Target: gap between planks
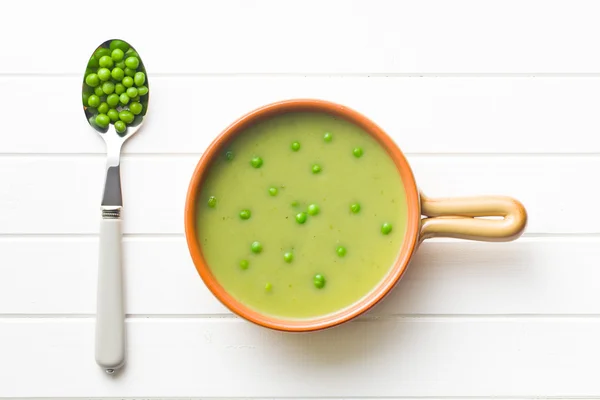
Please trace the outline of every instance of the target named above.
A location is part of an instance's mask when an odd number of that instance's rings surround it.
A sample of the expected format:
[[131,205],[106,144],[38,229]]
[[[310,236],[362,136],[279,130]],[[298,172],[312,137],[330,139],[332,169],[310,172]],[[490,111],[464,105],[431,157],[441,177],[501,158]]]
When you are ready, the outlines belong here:
[[77,400],[221,400],[225,399],[232,400],[275,400],[279,399],[286,400],[313,400],[317,399],[321,400],[573,400],[580,399],[584,400],[591,399],[598,399],[598,396],[579,396],[575,397],[569,396],[472,396],[379,396],[375,397],[335,396],[301,397],[280,396],[278,397],[222,397],[164,397],[165,396],[157,397],[91,397],[19,397],[20,400],[47,400],[54,399]]
[[[505,322],[527,320],[548,321],[563,320],[580,321],[600,319],[600,314],[390,314],[386,315],[362,315],[348,323],[361,323],[377,321],[404,320],[417,320],[430,322],[443,321],[501,321]],[[188,320],[222,320],[239,321],[245,323],[250,323],[231,313],[217,313],[215,314],[126,314],[126,321],[147,320],[183,321]],[[95,314],[6,314],[0,314],[0,320],[26,320],[36,322],[48,320],[80,320],[95,319]]]
[[[48,240],[53,241],[58,239],[65,241],[79,241],[84,240],[97,239],[98,233],[47,233],[43,234],[31,233],[0,233],[0,241],[33,241]],[[526,242],[537,242],[544,241],[555,242],[560,241],[569,242],[586,240],[593,241],[600,240],[600,232],[588,233],[547,233],[525,232],[517,241]],[[185,234],[183,233],[123,233],[123,237],[128,240],[145,240],[149,239],[160,240],[180,240],[185,238]],[[437,242],[448,242],[459,243],[464,242],[464,240],[448,238],[435,238],[426,240],[426,243]]]
[[[528,152],[498,153],[474,152],[470,153],[458,152],[404,152],[403,154],[409,158],[494,158],[509,158],[513,157],[526,158],[550,158],[554,157],[561,158],[600,158],[600,152],[550,152],[536,153]],[[0,153],[0,158],[106,158],[106,153],[100,150],[96,152],[60,153]],[[176,153],[167,153],[145,152],[129,153],[125,150],[121,155],[121,159],[150,158],[198,158],[202,156],[203,152],[186,153],[188,152]]]
[[[578,73],[574,72],[558,73],[546,73],[534,72],[512,73],[493,72],[489,73],[472,73],[468,72],[460,73],[447,73],[439,72],[427,73],[411,72],[405,73],[383,72],[371,73],[367,72],[347,73],[324,72],[316,73],[288,72],[268,72],[246,73],[237,72],[227,73],[217,73],[213,72],[199,73],[175,73],[157,72],[152,74],[152,77],[169,78],[192,78],[196,77],[207,78],[600,78],[600,73]],[[6,77],[7,78],[50,78],[54,77],[59,78],[74,78],[79,77],[83,78],[83,74],[75,73],[56,73],[34,72],[25,73],[5,72],[0,74],[0,78]]]

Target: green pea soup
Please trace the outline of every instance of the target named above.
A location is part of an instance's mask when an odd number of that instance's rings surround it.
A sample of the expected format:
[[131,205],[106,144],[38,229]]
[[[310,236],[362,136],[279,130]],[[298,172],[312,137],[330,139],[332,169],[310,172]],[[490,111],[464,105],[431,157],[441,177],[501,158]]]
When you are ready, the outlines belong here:
[[323,112],[289,112],[264,119],[250,126],[234,138],[208,168],[197,205],[197,238],[211,272],[220,285],[239,302],[262,314],[285,319],[307,319],[325,316],[351,306],[369,294],[390,271],[402,246],[407,226],[407,206],[405,189],[396,165],[376,139],[356,125],[342,118]]

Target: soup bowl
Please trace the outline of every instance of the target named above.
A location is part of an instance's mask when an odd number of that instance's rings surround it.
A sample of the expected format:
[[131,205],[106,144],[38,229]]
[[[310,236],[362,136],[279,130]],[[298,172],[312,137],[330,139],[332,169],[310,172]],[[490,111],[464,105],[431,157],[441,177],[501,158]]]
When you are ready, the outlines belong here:
[[[193,173],[188,189],[185,207],[185,231],[188,248],[195,267],[204,283],[216,298],[232,312],[249,321],[267,328],[291,332],[307,332],[333,327],[361,315],[382,300],[396,285],[407,269],[412,257],[424,239],[440,237],[492,242],[502,242],[515,240],[523,233],[527,222],[526,210],[518,200],[504,196],[485,196],[435,199],[427,197],[418,188],[409,163],[400,149],[384,130],[362,114],[345,106],[322,100],[308,99],[293,99],[273,103],[254,110],[235,121],[214,139],[200,159]],[[343,119],[359,127],[374,138],[392,160],[400,176],[406,198],[406,231],[395,260],[382,280],[364,297],[350,306],[324,316],[300,319],[282,318],[262,313],[240,302],[225,289],[215,277],[204,255],[200,241],[197,220],[197,207],[201,189],[211,163],[225,151],[229,142],[259,121],[290,112],[319,112]]]

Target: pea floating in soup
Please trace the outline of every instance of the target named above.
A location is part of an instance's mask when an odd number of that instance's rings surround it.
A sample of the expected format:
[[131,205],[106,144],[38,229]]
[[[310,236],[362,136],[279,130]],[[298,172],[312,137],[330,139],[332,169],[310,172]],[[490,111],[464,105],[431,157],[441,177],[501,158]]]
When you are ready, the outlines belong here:
[[407,218],[406,196],[399,172],[384,148],[363,129],[342,118],[319,112],[290,112],[265,119],[249,127],[229,142],[221,157],[214,160],[207,171],[197,206],[197,229],[204,258],[219,284],[238,301],[260,313],[287,319],[302,319],[323,316],[348,307],[365,297],[386,275],[394,263],[404,238]]

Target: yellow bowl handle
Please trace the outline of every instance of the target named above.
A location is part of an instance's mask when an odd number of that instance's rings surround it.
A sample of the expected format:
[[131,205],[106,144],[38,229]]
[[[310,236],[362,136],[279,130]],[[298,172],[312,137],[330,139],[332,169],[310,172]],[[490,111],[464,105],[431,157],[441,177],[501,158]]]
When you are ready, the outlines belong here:
[[[435,237],[445,237],[492,242],[503,242],[515,240],[523,233],[527,223],[527,214],[523,205],[518,201],[512,198],[503,196],[486,196],[454,198],[433,199],[426,197],[421,191],[420,195],[421,207],[421,214],[426,217],[421,220],[420,241]],[[485,219],[480,217],[503,217],[500,219]]]

